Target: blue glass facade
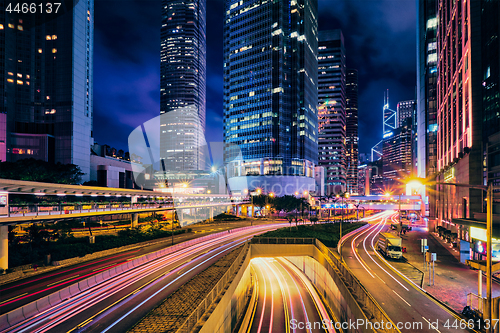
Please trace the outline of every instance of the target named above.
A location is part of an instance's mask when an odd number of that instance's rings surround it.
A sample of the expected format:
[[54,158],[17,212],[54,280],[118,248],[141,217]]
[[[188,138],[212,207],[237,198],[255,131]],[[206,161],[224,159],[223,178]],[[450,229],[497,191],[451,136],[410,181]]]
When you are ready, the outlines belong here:
[[[285,175],[313,177],[313,168],[317,160],[317,0],[241,1],[229,0],[225,2],[224,33],[224,142],[237,145],[241,148],[243,160],[236,163],[237,167],[230,171],[230,176]],[[234,161],[238,152],[231,149],[225,149],[225,161]]]

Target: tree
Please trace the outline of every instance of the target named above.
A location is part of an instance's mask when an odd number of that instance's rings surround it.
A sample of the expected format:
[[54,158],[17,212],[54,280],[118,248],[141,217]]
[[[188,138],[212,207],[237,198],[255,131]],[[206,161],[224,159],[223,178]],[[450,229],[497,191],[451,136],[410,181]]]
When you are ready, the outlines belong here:
[[0,178],[30,181],[55,183],[64,184],[77,184],[81,182],[81,176],[84,174],[79,167],[73,164],[63,164],[59,163],[55,164],[31,158],[29,159],[24,159],[13,162],[0,162]]

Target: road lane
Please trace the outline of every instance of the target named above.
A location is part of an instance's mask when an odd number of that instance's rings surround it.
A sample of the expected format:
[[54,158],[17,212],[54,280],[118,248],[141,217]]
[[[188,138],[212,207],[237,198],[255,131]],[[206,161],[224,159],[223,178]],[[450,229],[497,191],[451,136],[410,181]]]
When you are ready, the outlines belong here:
[[330,317],[311,283],[304,274],[285,258],[254,258],[251,262],[252,271],[255,275],[255,286],[258,290],[256,304],[252,310],[251,320],[246,331],[252,333],[271,332],[284,333],[295,332],[335,332],[333,328],[329,326],[323,329],[322,320],[330,322]]
[[230,251],[239,246],[254,235],[276,228],[276,225],[264,225],[240,231],[234,231],[213,239],[180,250],[112,278],[77,295],[17,325],[9,330],[15,332],[44,332],[48,331],[57,332],[78,331],[101,332],[124,332],[177,288]]
[[[96,259],[33,276],[0,286],[0,313],[6,313],[31,302],[93,275],[136,258],[168,247],[171,244],[167,241],[164,242],[133,249],[123,252]],[[227,223],[220,225],[194,225],[189,227],[193,229],[193,233],[180,234],[174,236],[174,244],[180,243],[189,240],[225,230],[240,227],[248,226],[248,222],[238,222],[234,223]]]
[[[396,324],[407,325],[408,328],[402,327],[401,332],[413,332],[417,330],[423,332],[468,332],[468,330],[461,330],[452,326],[458,318],[443,306],[425,294],[420,288],[391,269],[389,259],[385,259],[376,249],[379,232],[387,230],[394,217],[394,213],[390,211],[371,217],[368,221],[372,226],[352,235],[343,243],[344,260],[353,273],[381,306],[388,315]],[[437,327],[431,323],[438,323]]]

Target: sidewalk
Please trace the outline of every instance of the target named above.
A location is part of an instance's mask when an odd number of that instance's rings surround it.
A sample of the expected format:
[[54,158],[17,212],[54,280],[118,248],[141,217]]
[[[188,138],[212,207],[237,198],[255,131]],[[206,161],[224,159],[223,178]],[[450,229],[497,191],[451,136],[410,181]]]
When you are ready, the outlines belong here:
[[[429,246],[429,251],[437,254],[437,260],[434,264],[435,270],[435,282],[434,286],[429,286],[429,278],[428,271],[424,272],[424,276],[422,288],[432,295],[458,312],[461,312],[467,304],[467,294],[470,293],[478,294],[478,271],[470,269],[467,265],[460,263],[459,258],[459,251],[454,249],[437,235],[420,228],[416,228],[402,236],[403,240],[403,246],[407,247],[407,252],[404,256],[410,264],[422,271],[424,271],[423,255],[420,251],[420,239],[426,238]],[[500,296],[500,285],[494,281],[492,284],[492,297]],[[486,279],[483,275],[483,298],[486,293]]]

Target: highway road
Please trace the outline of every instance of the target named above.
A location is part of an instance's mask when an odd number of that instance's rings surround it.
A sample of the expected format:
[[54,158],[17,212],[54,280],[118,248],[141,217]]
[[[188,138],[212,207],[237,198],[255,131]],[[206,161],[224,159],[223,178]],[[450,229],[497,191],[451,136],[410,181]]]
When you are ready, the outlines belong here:
[[[6,313],[18,307],[22,306],[42,297],[64,288],[72,284],[113,267],[124,263],[137,257],[145,255],[149,253],[157,251],[169,246],[171,242],[167,241],[157,244],[129,250],[93,260],[23,279],[7,284],[0,286],[0,313]],[[190,226],[194,232],[174,236],[174,244],[210,234],[234,228],[248,226],[248,222],[236,222],[232,223],[201,225],[196,225]]]
[[46,311],[18,324],[8,331],[18,332],[124,332],[180,286],[225,255],[242,244],[254,235],[277,227],[267,224],[240,231],[235,230],[230,233],[224,234],[217,238],[193,245],[114,277],[71,298]]
[[390,268],[390,260],[383,257],[376,249],[379,231],[387,231],[393,218],[398,215],[391,211],[387,211],[364,219],[372,225],[352,235],[345,240],[342,246],[342,251],[345,262],[354,274],[385,311],[402,332],[460,332],[469,332],[469,330],[460,329],[460,318],[455,316],[452,312],[428,296],[417,286]]
[[255,288],[257,288],[257,299],[254,307],[247,310],[251,312],[251,320],[245,331],[253,333],[270,332],[284,333],[295,332],[336,332],[331,324],[324,327],[321,322],[331,323],[331,319],[315,289],[305,275],[290,262],[283,258],[254,258],[251,262],[251,267],[255,280]]

